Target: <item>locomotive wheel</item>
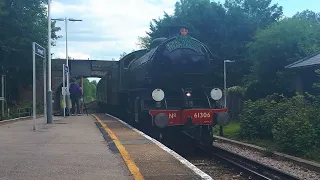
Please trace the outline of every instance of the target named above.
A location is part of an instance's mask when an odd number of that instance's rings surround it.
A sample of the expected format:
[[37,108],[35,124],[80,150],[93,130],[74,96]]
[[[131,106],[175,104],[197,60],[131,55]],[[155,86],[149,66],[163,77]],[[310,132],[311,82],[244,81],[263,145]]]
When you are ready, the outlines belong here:
[[201,143],[207,146],[211,146],[213,142],[213,131],[211,126],[201,126],[200,129],[201,127],[200,132],[200,139]]
[[157,138],[160,143],[165,144],[167,140],[167,132],[164,130],[161,129],[157,131],[159,132],[156,134],[158,134]]
[[157,128],[157,136],[156,136],[159,142],[163,143],[161,144],[167,143],[169,143],[167,142],[171,139],[169,138],[173,136],[172,135],[171,129],[164,128],[162,129]]
[[134,101],[134,121],[137,123],[139,123],[141,111],[140,106],[140,101],[139,97],[136,97]]
[[100,102],[98,102],[97,105],[98,113],[103,113],[102,103]]
[[125,115],[126,117],[125,118],[128,123],[132,126],[138,129],[136,122],[134,120],[134,113],[130,112],[131,111],[127,109]]

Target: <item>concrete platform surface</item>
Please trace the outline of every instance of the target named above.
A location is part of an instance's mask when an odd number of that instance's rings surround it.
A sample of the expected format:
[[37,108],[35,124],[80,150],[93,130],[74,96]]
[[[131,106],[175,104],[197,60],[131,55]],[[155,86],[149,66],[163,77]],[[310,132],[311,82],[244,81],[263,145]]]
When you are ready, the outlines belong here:
[[125,163],[119,154],[112,152],[108,147],[106,142],[97,128],[93,116],[72,116],[67,118],[59,117],[55,117],[53,124],[46,125],[43,118],[37,119],[37,131],[32,131],[32,120],[26,120],[0,126],[0,180],[62,180],[66,179],[71,180],[94,180],[98,179],[117,180],[122,180],[133,179]]
[[[146,136],[136,130],[132,129],[115,118],[109,115],[97,114],[97,116],[115,135],[119,140],[133,160],[143,176],[147,180],[190,180],[207,179],[211,179],[209,176],[194,166],[188,167],[186,160],[173,153],[167,148],[158,142],[151,138],[146,138]],[[113,143],[110,139],[108,143]],[[159,143],[160,145],[155,144]],[[162,145],[163,147],[159,146]]]

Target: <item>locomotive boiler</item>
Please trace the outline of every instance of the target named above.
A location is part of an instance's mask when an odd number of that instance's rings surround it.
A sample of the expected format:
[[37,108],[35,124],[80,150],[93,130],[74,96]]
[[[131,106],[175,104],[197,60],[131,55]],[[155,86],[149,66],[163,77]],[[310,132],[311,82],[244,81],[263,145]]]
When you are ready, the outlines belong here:
[[107,109],[113,112],[117,109],[122,109],[127,116],[124,120],[133,122],[150,130],[154,133],[158,133],[161,140],[166,137],[170,138],[170,133],[178,131],[184,131],[203,143],[208,144],[212,143],[212,126],[219,124],[224,125],[229,123],[227,109],[221,106],[222,92],[216,85],[217,83],[210,76],[211,65],[215,62],[212,54],[208,48],[201,42],[189,35],[187,28],[182,28],[178,35],[168,38],[159,38],[154,40],[151,44],[150,49],[145,49],[132,52],[119,60],[118,66],[114,67],[102,80],[101,84],[97,88],[97,97],[100,109]]

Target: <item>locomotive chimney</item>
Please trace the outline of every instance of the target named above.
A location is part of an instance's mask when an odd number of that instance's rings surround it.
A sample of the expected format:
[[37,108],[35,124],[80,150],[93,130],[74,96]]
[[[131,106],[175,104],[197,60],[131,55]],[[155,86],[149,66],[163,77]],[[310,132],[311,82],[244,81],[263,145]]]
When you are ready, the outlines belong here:
[[180,35],[180,30],[184,28],[187,29],[189,28],[185,25],[171,25],[173,26],[168,26],[168,35],[169,39],[171,37]]

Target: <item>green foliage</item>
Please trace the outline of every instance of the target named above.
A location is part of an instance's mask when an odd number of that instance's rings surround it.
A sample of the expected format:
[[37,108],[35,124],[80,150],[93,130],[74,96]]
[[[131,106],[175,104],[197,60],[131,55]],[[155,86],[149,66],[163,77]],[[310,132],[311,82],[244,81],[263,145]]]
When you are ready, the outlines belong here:
[[246,87],[238,86],[233,86],[228,88],[227,87],[227,92],[232,92],[244,94],[246,91],[247,90]]
[[4,9],[4,0],[0,0],[0,15],[2,15],[6,14],[7,11]]
[[[151,42],[151,38],[147,36],[143,37],[138,37],[138,42],[137,44],[140,48],[145,49],[149,49]],[[121,54],[120,57],[121,59]]]
[[[0,66],[6,74],[7,82],[7,87],[8,97],[12,97],[12,100],[19,100],[18,91],[15,89],[30,85],[32,81],[32,59],[30,55],[32,42],[36,42],[44,47],[47,47],[48,28],[47,23],[48,25],[47,13],[45,5],[48,1],[38,0],[0,0]],[[56,22],[52,22],[52,33],[53,45],[54,45],[55,40],[59,38],[55,33],[61,29],[54,26]],[[37,61],[37,67],[41,67],[41,61]]]
[[[231,121],[229,124],[223,127],[223,132],[224,136],[230,138],[234,138],[238,137],[240,130],[240,123],[237,121]],[[219,128],[215,127],[213,127],[213,130],[215,135],[219,135],[219,130],[220,132]]]
[[308,155],[309,152],[319,147],[319,132],[320,113],[317,111],[320,106],[318,98],[308,95],[305,96],[297,95],[291,98],[287,98],[275,94],[269,97],[255,101],[250,100],[246,101],[243,111],[241,115],[240,137],[246,139],[252,140],[253,139],[264,139],[273,140],[279,150],[288,153],[296,155]]
[[311,107],[305,104],[303,96],[296,96],[290,100],[294,104],[290,104],[290,107],[283,117],[278,118],[278,121],[274,125],[273,131],[274,139],[282,151],[287,152],[293,154],[303,155],[307,153],[310,149],[314,148],[314,143],[315,137],[314,130],[310,121],[309,120],[309,116],[311,112]]
[[264,97],[275,92],[283,93],[287,94],[292,92],[292,87],[290,86],[292,82],[293,76],[292,72],[284,71],[285,66],[320,50],[320,25],[313,21],[308,21],[306,18],[297,17],[293,18],[287,18],[273,24],[269,28],[259,31],[255,37],[254,41],[248,44],[249,54],[249,58],[252,62],[252,72],[247,82],[249,98],[255,99]]
[[[263,132],[260,130],[264,129],[266,130],[268,126],[267,123],[262,121],[263,116],[268,106],[268,100],[262,99],[264,100],[258,100],[254,102],[250,100],[246,101],[244,104],[244,108],[243,112],[240,116],[241,122],[240,137],[243,138],[251,139],[256,138],[265,138],[266,134],[268,134],[269,136],[268,130]],[[270,129],[269,132],[271,131]]]
[[[83,78],[83,93],[84,99],[86,102],[87,103],[95,100],[96,98],[96,90],[97,82],[95,81],[90,82],[87,78]],[[80,80],[78,80],[78,83],[80,83]]]
[[315,142],[314,140],[315,146],[320,148],[320,110],[319,112],[320,106],[320,97],[318,96],[315,97],[313,97],[314,104],[313,102],[312,107],[312,109],[310,115],[310,123],[311,123],[314,130],[315,138]]
[[[8,107],[8,109],[5,109],[5,116],[4,114],[5,119],[10,119],[17,118],[21,117],[32,116],[32,110],[33,108],[32,101],[22,101],[17,104],[13,106]],[[36,104],[36,109],[37,115],[43,114],[44,112],[44,110],[43,101],[37,101]]]
[[[316,90],[320,90],[320,82],[314,82],[313,84],[313,88],[318,89]],[[316,69],[315,72],[317,75],[320,80],[320,69]]]

